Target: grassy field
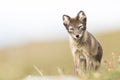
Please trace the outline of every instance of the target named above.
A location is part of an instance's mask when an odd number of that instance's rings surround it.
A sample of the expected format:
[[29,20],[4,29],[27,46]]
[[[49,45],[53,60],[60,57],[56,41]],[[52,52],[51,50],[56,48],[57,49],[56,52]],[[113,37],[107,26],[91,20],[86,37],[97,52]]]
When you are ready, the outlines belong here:
[[[72,55],[69,48],[69,44],[68,40],[58,40],[60,41],[44,42],[35,42],[21,46],[16,47],[12,47],[1,49],[0,50],[0,80],[19,80],[29,75],[39,75],[38,73],[33,66],[36,65],[41,71],[44,75],[59,75],[58,71],[57,70],[58,67],[62,70],[65,75],[73,75],[73,64]],[[84,80],[97,80],[95,79],[102,80],[120,80],[120,65],[118,62],[118,56],[120,56],[120,31],[116,31],[112,32],[96,35],[96,38],[99,40],[103,47],[104,53],[102,63],[100,68],[98,72],[97,73],[91,72],[88,73],[83,76]]]

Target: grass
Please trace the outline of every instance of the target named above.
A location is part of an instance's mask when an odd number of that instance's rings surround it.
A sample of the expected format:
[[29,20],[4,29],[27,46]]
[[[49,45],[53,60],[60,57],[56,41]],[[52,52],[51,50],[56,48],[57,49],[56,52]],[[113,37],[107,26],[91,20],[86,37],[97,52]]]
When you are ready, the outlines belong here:
[[[0,49],[0,80],[20,80],[20,79],[29,75],[39,75],[38,73],[33,66],[34,65],[36,65],[41,71],[44,75],[59,75],[58,70],[57,72],[58,67],[62,70],[65,75],[73,75],[73,61],[71,52],[69,47],[69,43],[68,40],[59,40],[61,41],[45,42],[35,42],[21,46],[15,47],[3,48],[5,49]],[[102,80],[119,80],[120,78],[120,65],[118,62],[118,56],[120,56],[120,42],[119,44],[120,38],[120,31],[116,31],[114,32],[105,33],[97,35],[96,34],[96,38],[99,40],[103,47],[104,53],[104,54],[101,66],[98,72],[92,72],[85,74],[86,75],[82,78],[85,80],[97,80],[95,79]]]

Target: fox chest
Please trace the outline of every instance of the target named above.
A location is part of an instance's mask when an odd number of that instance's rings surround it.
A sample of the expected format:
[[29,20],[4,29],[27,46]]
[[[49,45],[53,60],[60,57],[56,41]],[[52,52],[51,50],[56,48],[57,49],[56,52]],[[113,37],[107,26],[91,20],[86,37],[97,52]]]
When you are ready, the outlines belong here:
[[81,46],[81,47],[76,46],[72,46],[71,51],[72,49],[72,53],[73,55],[78,54],[82,56],[85,52],[85,54],[89,53],[89,50],[85,47]]

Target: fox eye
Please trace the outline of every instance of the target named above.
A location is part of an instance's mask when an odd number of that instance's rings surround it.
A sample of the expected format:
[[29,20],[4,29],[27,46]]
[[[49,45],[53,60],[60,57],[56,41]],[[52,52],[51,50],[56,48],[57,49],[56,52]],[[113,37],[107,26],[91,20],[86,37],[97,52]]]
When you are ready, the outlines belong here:
[[70,33],[71,32],[75,29],[74,28],[70,26],[69,29]]
[[78,29],[83,29],[83,25],[79,25]]
[[80,29],[82,26],[81,25],[77,28]]

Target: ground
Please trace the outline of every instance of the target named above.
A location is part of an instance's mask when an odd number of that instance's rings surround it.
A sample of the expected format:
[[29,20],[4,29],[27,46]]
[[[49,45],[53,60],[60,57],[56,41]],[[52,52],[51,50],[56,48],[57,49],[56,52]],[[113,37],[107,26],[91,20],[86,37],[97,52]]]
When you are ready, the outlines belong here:
[[[0,52],[0,80],[19,80],[29,75],[39,75],[39,74],[34,67],[35,64],[45,76],[50,75],[48,76],[53,76],[60,75],[58,68],[62,71],[62,74],[67,75],[73,75],[73,60],[71,52],[69,46],[69,41],[65,39],[65,40],[54,41],[48,42],[34,42],[27,44],[15,47],[10,47],[2,49],[1,47]],[[118,60],[120,55],[120,42],[119,44],[120,38],[120,31],[115,31],[113,32],[98,34],[95,35],[96,37],[102,45],[103,47],[104,52],[102,62],[100,69],[96,72],[89,72],[84,75],[85,76],[79,77],[82,78],[85,80],[119,80],[120,78],[120,65]]]

